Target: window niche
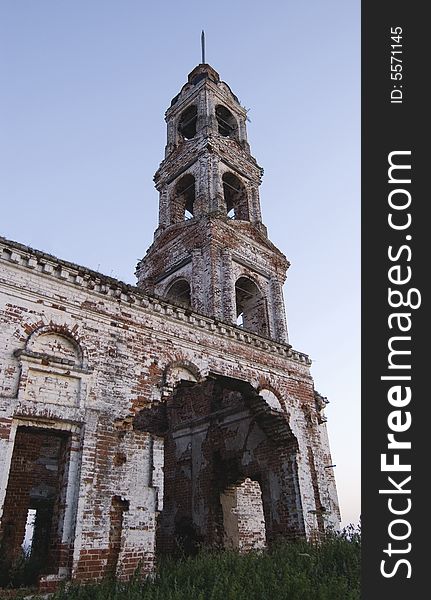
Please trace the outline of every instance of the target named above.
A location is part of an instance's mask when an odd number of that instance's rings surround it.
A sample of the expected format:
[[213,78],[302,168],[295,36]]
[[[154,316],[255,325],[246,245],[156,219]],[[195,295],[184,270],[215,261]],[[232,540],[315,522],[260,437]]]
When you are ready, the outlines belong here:
[[166,293],[166,298],[174,303],[184,307],[191,307],[191,290],[189,282],[185,279],[179,279],[174,282],[168,289]]

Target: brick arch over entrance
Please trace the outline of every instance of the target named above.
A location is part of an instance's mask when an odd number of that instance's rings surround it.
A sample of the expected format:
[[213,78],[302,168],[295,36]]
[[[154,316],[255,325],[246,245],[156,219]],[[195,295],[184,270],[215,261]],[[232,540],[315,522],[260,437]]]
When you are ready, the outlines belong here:
[[[268,546],[279,538],[293,538],[304,535],[296,462],[298,443],[289,426],[286,415],[274,411],[249,383],[221,376],[211,376],[203,382],[180,382],[164,406],[164,422],[159,431],[151,432],[164,435],[165,445],[163,510],[159,518],[157,548],[159,553],[194,552],[200,545],[223,546],[225,538],[225,525],[221,496],[226,489],[247,478],[260,484],[266,533]],[[155,420],[147,419],[143,411],[135,421],[135,427],[141,429]]]

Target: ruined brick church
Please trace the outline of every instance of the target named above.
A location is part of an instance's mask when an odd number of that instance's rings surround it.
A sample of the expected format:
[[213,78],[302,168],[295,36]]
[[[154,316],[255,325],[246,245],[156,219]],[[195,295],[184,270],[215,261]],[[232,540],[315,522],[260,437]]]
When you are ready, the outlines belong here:
[[261,215],[259,193],[262,170],[251,154],[247,139],[245,110],[211,65],[199,64],[166,111],[167,135],[166,155],[154,177],[160,195],[159,221],[152,245],[136,267],[137,287],[0,237],[0,549],[12,561],[26,551],[39,559],[41,584],[63,579],[94,580],[111,573],[126,579],[138,566],[145,572],[152,571],[156,554],[196,551],[200,546],[233,547],[243,551],[269,546],[280,538],[315,537],[339,525],[339,510],[324,414],[326,400],[314,389],[309,357],[289,345],[282,288],[290,262],[269,240]]

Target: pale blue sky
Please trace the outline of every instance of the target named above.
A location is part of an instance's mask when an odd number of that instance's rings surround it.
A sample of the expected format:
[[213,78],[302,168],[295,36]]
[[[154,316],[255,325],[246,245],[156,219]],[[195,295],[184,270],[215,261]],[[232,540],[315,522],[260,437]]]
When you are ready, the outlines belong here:
[[151,179],[163,157],[165,138],[164,112],[200,58],[200,30],[206,29],[207,59],[249,110],[248,134],[252,152],[265,171],[261,192],[263,217],[271,238],[291,261],[285,293],[291,343],[311,356],[316,388],[331,401],[326,413],[344,524],[358,521],[360,510],[360,259],[360,5],[358,0],[269,0],[265,2],[150,2],[134,0],[2,0],[0,12],[0,234],[134,284],[134,266],[150,245],[157,218],[158,198]]

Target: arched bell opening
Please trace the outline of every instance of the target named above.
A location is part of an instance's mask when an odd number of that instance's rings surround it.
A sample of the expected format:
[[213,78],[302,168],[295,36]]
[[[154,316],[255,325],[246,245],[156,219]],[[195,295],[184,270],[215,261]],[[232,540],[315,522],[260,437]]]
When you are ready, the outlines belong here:
[[215,110],[218,129],[219,134],[224,137],[237,138],[238,129],[238,125],[236,120],[232,113],[223,105],[218,105]]
[[259,288],[252,280],[247,277],[240,277],[237,281],[235,285],[237,325],[242,327],[246,330],[257,333],[261,335],[267,336],[269,332],[267,313],[266,300]]
[[194,216],[196,190],[195,189],[195,180],[194,176],[190,174],[186,174],[177,183],[174,190],[174,196],[172,202],[172,223],[176,223],[193,218]]
[[197,105],[192,105],[183,111],[180,116],[178,126],[178,130],[182,137],[186,140],[192,139],[196,135],[197,131]]
[[232,219],[243,220],[249,220],[248,199],[246,190],[244,185],[239,178],[232,173],[228,172],[222,176],[224,198],[226,206],[226,212],[228,217]]

